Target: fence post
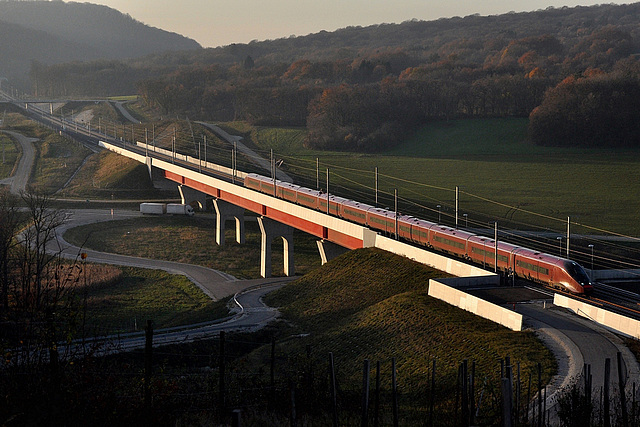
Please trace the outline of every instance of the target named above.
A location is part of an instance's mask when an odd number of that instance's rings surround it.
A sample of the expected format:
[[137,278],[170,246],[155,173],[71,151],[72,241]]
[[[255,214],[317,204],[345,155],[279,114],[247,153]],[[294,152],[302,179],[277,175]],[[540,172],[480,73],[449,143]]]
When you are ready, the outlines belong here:
[[226,391],[225,382],[225,331],[220,331],[219,356],[219,409],[221,414],[223,414],[225,409],[225,395]]
[[379,421],[380,399],[380,361],[377,361],[376,366],[376,379],[375,392],[374,423],[374,427],[379,427]]
[[431,387],[430,394],[429,417],[428,426],[433,427],[434,406],[435,400],[435,392],[436,364],[436,360],[434,357],[432,364]]
[[272,393],[273,393],[275,386],[275,348],[276,342],[275,337],[272,337],[271,346],[271,350],[270,371],[270,386]]
[[470,384],[469,398],[470,404],[469,425],[475,425],[475,374],[476,362],[472,361],[471,369]]
[[605,358],[605,370],[603,395],[604,413],[604,418],[603,422],[605,427],[611,427],[610,412],[609,392],[610,374],[610,362],[611,362],[610,358]]
[[511,418],[511,414],[510,395],[509,379],[502,377],[501,380],[502,402],[502,427],[512,427]]
[[290,416],[290,426],[293,427],[297,427],[296,401],[296,388],[295,384],[293,380],[290,380],[289,384],[290,392],[291,411]]
[[461,383],[462,389],[461,402],[462,408],[461,407],[462,426],[468,426],[469,420],[469,413],[468,390],[468,363],[467,359],[464,359],[461,367],[462,371],[462,379]]
[[361,425],[363,427],[368,427],[368,419],[369,397],[369,388],[370,382],[369,378],[370,364],[368,359],[364,359],[363,374],[361,412],[362,410]]
[[537,421],[538,427],[542,427],[542,420],[543,422],[542,413],[542,388],[541,381],[542,383],[541,374],[541,363],[537,363],[538,379],[538,417]]
[[393,415],[393,423],[394,427],[398,427],[399,418],[398,413],[398,400],[397,389],[396,366],[396,359],[395,356],[392,360],[392,393]]
[[151,320],[147,320],[145,332],[145,354],[144,358],[145,362],[144,394],[144,401],[145,407],[149,408],[151,405],[151,387],[152,361],[153,335],[153,325]]
[[331,385],[330,383],[332,398],[332,411],[333,427],[338,427],[337,395],[336,386],[336,380],[334,362],[334,357],[332,352],[329,352],[329,369],[330,379]]
[[232,422],[231,426],[234,427],[241,427],[241,410],[237,409],[232,411]]
[[623,368],[622,356],[621,352],[617,352],[618,377],[620,398],[621,407],[622,415],[622,421],[623,427],[628,427],[628,417],[626,404],[625,387]]

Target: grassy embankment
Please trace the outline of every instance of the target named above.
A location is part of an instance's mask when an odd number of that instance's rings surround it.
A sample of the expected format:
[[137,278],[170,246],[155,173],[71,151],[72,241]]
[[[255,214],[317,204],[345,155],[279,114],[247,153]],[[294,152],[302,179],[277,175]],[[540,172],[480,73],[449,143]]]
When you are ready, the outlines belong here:
[[11,138],[6,134],[0,132],[0,180],[9,177],[15,168],[20,157],[20,152]]
[[[468,214],[469,226],[486,226],[486,220],[497,218],[499,222],[519,228],[531,228],[530,224],[562,231],[567,218],[585,225],[630,235],[640,235],[640,224],[636,218],[640,205],[640,173],[640,150],[549,148],[533,146],[526,141],[527,119],[488,119],[484,120],[462,120],[427,125],[405,143],[386,152],[373,155],[351,153],[311,151],[302,146],[305,131],[298,129],[247,128],[245,124],[239,127],[240,131],[250,135],[257,147],[266,151],[271,148],[285,159],[284,168],[296,174],[305,175],[315,187],[315,159],[320,158],[320,180],[323,187],[326,167],[330,169],[332,186],[339,195],[341,186],[358,187],[360,200],[373,198],[374,168],[378,166],[380,175],[379,190],[387,193],[385,204],[393,206],[390,196],[397,187],[401,196],[423,205],[418,212],[427,219],[437,220],[437,204],[442,205],[443,222],[451,222],[455,197],[454,192],[456,185],[461,188],[460,211]],[[597,231],[574,226],[573,233],[593,233]],[[401,211],[410,212],[410,208],[401,202]],[[529,215],[524,211],[530,211],[539,215]]]
[[[406,423],[426,415],[431,362],[437,360],[437,425],[443,425],[453,417],[457,368],[464,358],[477,363],[477,380],[488,378],[482,416],[490,420],[499,397],[499,359],[509,355],[512,361],[520,363],[523,381],[527,381],[537,362],[542,363],[547,380],[555,370],[555,361],[547,349],[529,332],[516,333],[427,296],[428,279],[446,276],[440,272],[410,260],[374,248],[350,252],[267,297],[269,305],[279,306],[287,321],[295,325],[291,333],[309,334],[287,343],[288,362],[296,361],[295,354],[304,355],[306,346],[311,346],[315,363],[325,367],[328,352],[334,352],[339,375],[338,380],[343,393],[356,395],[361,383],[362,361],[382,361],[385,395],[389,390],[389,374],[391,357],[397,359],[402,411]],[[307,364],[302,357],[298,362]]]

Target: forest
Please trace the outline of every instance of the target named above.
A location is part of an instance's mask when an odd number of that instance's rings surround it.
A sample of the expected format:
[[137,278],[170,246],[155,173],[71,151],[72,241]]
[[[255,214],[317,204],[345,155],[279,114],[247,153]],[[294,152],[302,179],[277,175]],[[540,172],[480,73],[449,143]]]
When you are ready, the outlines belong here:
[[478,16],[347,28],[337,31],[217,48],[153,55],[129,61],[102,61],[54,65],[32,64],[31,73],[32,90],[40,96],[107,95],[136,91],[143,102],[163,114],[218,121],[241,120],[263,126],[307,126],[307,145],[312,148],[372,152],[393,146],[427,122],[457,118],[530,117],[530,137],[534,144],[560,146],[640,146],[640,111],[637,107],[640,84],[640,3],[628,4],[554,9],[494,16]]

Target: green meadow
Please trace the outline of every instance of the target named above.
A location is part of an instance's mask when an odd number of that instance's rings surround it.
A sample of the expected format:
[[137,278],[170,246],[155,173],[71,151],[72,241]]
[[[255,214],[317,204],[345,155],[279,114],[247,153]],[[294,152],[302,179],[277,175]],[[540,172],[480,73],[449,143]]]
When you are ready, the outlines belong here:
[[488,221],[497,221],[514,228],[565,231],[567,218],[571,217],[575,233],[597,234],[611,232],[635,236],[640,236],[640,224],[637,220],[640,209],[640,150],[556,148],[534,146],[527,141],[527,119],[478,119],[452,121],[427,125],[402,144],[382,153],[370,154],[312,151],[304,147],[304,131],[300,129],[253,129],[249,135],[258,149],[275,151],[278,159],[283,159],[283,168],[296,176],[306,176],[306,185],[316,187],[316,158],[319,163],[319,188],[326,187],[326,170],[330,169],[330,192],[372,203],[375,192],[375,167],[379,171],[378,187],[380,203],[392,208],[394,189],[398,190],[401,211],[433,220],[437,218],[439,204],[443,223],[454,222],[455,188],[459,186],[459,215],[466,213],[469,226],[486,227]]

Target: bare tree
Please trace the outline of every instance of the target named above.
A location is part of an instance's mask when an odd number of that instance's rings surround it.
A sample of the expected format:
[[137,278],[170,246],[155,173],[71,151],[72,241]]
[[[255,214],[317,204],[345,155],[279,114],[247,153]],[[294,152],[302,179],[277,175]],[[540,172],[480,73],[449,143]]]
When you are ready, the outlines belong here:
[[9,284],[11,276],[11,254],[17,242],[16,237],[19,227],[19,222],[20,218],[17,206],[19,200],[6,189],[0,190],[0,286],[2,309],[2,317],[7,317],[9,309]]

